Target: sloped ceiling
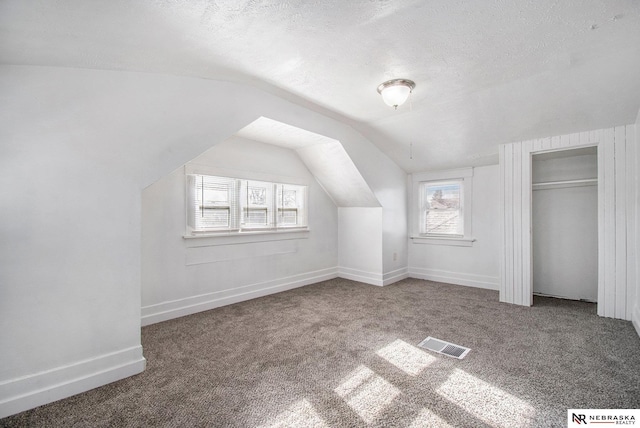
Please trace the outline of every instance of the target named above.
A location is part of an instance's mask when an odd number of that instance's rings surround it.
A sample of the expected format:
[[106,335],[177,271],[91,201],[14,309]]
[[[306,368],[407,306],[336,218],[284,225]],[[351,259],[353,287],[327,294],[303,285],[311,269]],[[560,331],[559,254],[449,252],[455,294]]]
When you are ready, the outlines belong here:
[[[243,0],[152,0],[128,1],[44,0],[40,1],[0,0],[0,62],[5,64],[38,65],[136,71],[239,81],[256,86],[335,117],[355,127],[408,172],[497,163],[497,144],[511,141],[633,123],[640,107],[640,3],[636,0],[437,0],[267,1]],[[410,103],[395,111],[383,104],[375,89],[381,81],[398,77],[413,79],[417,85]]]
[[256,120],[239,131],[235,135],[239,137],[275,145],[295,151],[330,197],[338,207],[381,207],[380,203],[339,141],[261,116]]

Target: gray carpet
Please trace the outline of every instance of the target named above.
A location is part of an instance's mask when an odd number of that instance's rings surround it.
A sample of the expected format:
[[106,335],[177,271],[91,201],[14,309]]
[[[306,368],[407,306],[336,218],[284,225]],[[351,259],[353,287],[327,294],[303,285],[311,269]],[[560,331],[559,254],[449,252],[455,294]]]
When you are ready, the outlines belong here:
[[[498,292],[410,279],[383,288],[337,279],[146,327],[142,331],[142,342],[148,363],[145,373],[1,420],[0,426],[113,427],[168,426],[272,427],[277,426],[357,427],[364,426],[393,427],[565,427],[567,408],[640,408],[640,339],[629,322],[597,317],[594,304],[536,297],[534,307],[528,308],[498,303]],[[429,335],[473,349],[465,359],[458,360],[415,347]]]

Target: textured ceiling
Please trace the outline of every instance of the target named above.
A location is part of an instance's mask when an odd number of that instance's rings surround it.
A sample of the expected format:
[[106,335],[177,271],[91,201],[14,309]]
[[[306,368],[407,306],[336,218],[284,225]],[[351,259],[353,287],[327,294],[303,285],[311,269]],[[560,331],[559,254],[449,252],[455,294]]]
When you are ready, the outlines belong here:
[[325,136],[314,133],[271,119],[264,117],[260,117],[237,132],[236,135],[242,138],[266,143],[294,150],[308,146],[320,144],[335,143],[335,140]]
[[[431,0],[373,0],[285,2],[246,0],[205,1],[187,0],[94,1],[80,0],[0,0],[0,63],[139,71],[245,82],[333,114],[356,127],[408,172],[495,163],[498,143],[631,123],[640,109],[640,2],[636,0]],[[413,79],[417,85],[410,103],[394,111],[383,103],[375,89],[381,81],[398,77]],[[408,156],[412,145],[413,160]]]

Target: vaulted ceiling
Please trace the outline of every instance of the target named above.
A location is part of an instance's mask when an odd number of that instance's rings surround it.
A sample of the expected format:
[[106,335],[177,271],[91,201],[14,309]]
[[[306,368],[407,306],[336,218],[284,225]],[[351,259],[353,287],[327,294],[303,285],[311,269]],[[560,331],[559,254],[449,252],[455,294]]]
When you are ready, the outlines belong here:
[[[327,114],[354,126],[408,172],[497,163],[497,145],[512,141],[633,123],[640,107],[640,8],[638,0],[316,0],[312,1],[206,0],[121,0],[99,1],[73,0],[0,0],[0,63],[134,71],[237,81],[255,86]],[[383,103],[375,89],[380,82],[400,77],[414,80],[417,85],[410,102],[395,111]]]

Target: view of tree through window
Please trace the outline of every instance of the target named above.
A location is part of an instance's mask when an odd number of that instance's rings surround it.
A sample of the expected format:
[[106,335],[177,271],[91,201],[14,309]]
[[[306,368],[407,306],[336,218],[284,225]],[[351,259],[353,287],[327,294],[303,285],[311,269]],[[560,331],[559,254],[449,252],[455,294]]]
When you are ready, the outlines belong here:
[[462,188],[462,183],[458,182],[435,182],[433,183],[425,183],[424,188],[424,216],[423,233],[430,234],[455,235],[463,235],[462,206],[461,200]]
[[296,224],[298,221],[298,192],[295,190],[290,190],[282,189],[282,206],[278,208],[279,222],[286,225],[289,224]]
[[248,194],[249,204],[252,205],[266,205],[266,188],[262,187],[249,186]]
[[247,205],[244,211],[244,218],[243,222],[245,225],[258,226],[264,226],[268,224],[267,190],[269,186],[273,187],[273,184],[268,183],[264,183],[261,185],[253,185],[247,184]]

